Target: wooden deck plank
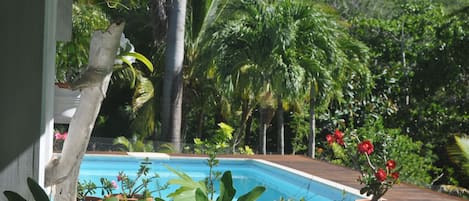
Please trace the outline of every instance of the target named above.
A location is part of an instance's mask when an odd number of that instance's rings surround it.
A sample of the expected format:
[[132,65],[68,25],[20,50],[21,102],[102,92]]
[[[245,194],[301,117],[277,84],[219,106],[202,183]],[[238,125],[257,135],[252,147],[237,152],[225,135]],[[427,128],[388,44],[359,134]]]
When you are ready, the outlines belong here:
[[[303,172],[329,180],[357,189],[362,187],[357,180],[358,176],[361,175],[357,171],[347,168],[331,164],[324,161],[315,160],[304,156],[292,155],[256,155],[252,156],[240,155],[220,155],[219,158],[248,158],[261,159],[298,170]],[[384,196],[388,201],[468,201],[458,197],[452,196],[409,184],[401,183],[393,186]],[[170,154],[176,156],[194,156],[196,155],[178,154]]]

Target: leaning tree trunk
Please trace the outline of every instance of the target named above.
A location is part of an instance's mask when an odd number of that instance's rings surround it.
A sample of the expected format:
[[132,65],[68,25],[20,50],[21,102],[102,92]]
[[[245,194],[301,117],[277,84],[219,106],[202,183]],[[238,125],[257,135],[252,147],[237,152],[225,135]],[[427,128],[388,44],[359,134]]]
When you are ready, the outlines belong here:
[[277,114],[277,118],[278,136],[278,152],[282,155],[284,155],[285,140],[284,137],[284,116],[283,104],[281,98],[278,98]]
[[250,101],[248,100],[243,100],[242,106],[242,110],[240,124],[239,129],[237,129],[237,130],[233,136],[232,151],[233,154],[236,153],[236,148],[239,144],[245,140],[246,127],[247,123],[248,120],[252,113],[253,108],[250,105]]
[[316,134],[315,130],[316,128],[315,109],[314,110],[315,102],[315,94],[314,87],[315,86],[311,85],[310,96],[310,125],[308,143],[308,156],[315,158],[315,147],[316,141],[315,143]]
[[183,91],[182,76],[184,53],[184,39],[186,7],[187,0],[174,0],[171,5],[170,10],[168,35],[167,38],[166,65],[165,70],[163,94],[162,101],[162,132],[163,136],[170,140],[174,147],[175,151],[179,152],[181,148],[182,99]]
[[52,159],[46,167],[45,172],[45,180],[46,186],[51,186],[55,187],[55,194],[54,201],[67,201],[76,200],[76,188],[81,161],[86,151],[94,124],[109,84],[113,66],[120,40],[124,27],[124,23],[114,23],[105,31],[98,31],[93,34],[90,45],[88,68],[78,81],[76,87],[81,88],[81,99],[75,114],[70,123],[67,140],[66,138],[61,155]]

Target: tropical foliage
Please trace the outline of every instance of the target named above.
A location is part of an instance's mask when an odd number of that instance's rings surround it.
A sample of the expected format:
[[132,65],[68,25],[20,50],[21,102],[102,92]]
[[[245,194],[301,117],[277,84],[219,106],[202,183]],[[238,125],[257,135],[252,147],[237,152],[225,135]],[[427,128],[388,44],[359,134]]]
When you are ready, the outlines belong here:
[[[351,161],[341,159],[320,140],[336,128],[359,135],[374,142],[375,148],[385,150],[401,165],[400,178],[404,181],[430,187],[444,184],[469,187],[469,176],[457,150],[452,144],[459,144],[468,131],[468,84],[469,8],[467,0],[440,1],[328,0],[307,1],[295,0],[272,1],[268,0],[190,0],[187,7],[182,75],[183,92],[180,140],[184,143],[204,146],[224,141],[223,147],[229,146],[232,152],[239,152],[238,147],[254,147],[256,153],[283,153],[306,154],[339,164],[353,166]],[[118,79],[124,72],[116,73],[95,130],[95,135],[111,137],[138,135],[138,139],[164,141],[161,131],[162,112],[161,102],[162,98],[163,68],[156,67],[153,72],[136,63],[137,87],[131,90],[132,79]],[[116,1],[115,9],[101,4],[100,18],[85,18],[81,26],[74,17],[74,33],[86,26],[96,25],[101,17],[123,15],[128,21],[126,33],[140,53],[148,56],[155,66],[165,66],[165,40],[168,24],[164,0],[157,5],[152,1]],[[58,45],[58,66],[70,66],[64,55],[78,55],[80,48],[68,48],[63,44]],[[224,122],[234,128],[230,136],[226,135],[219,141],[217,122]],[[139,80],[153,85],[152,95],[137,88]],[[91,12],[97,8],[79,10],[92,4],[74,5],[74,12]],[[72,43],[85,44],[86,36],[75,34]],[[85,61],[72,61],[74,68]],[[133,74],[128,67],[124,73]]]

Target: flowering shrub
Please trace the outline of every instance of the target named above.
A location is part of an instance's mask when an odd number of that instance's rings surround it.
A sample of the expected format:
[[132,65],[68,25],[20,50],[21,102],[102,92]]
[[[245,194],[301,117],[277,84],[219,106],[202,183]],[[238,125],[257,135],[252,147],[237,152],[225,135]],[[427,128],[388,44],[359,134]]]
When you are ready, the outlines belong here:
[[59,133],[61,132],[56,132],[54,135],[54,136],[56,140],[60,140],[65,141],[65,140],[67,137],[68,133],[67,132]]
[[[361,140],[355,135],[350,135],[349,137],[345,137],[344,133],[337,129],[334,134],[330,134],[326,135],[327,143],[334,149],[342,149],[333,152],[344,153],[343,148],[355,148],[357,151],[345,152],[351,154],[348,157],[351,157],[355,167],[360,171],[361,175],[358,180],[360,183],[365,185],[360,191],[361,194],[365,194],[368,196],[372,195],[372,201],[377,201],[391,188],[393,184],[397,183],[399,179],[399,173],[397,170],[397,164],[395,160],[387,159],[385,155],[381,153],[376,153],[373,143],[369,140]],[[378,167],[373,163],[379,163]],[[342,146],[335,146],[336,143]],[[346,158],[347,156],[341,156]]]
[[[158,175],[148,176],[150,170],[149,166],[151,163],[147,157],[141,163],[139,168],[135,179],[131,179],[127,174],[122,171],[118,173],[117,180],[120,184],[122,194],[126,198],[132,198],[139,194],[146,198],[151,196],[151,192],[147,188],[149,183],[154,179],[158,178]],[[162,189],[156,189],[161,191]]]
[[80,201],[84,201],[88,195],[95,194],[97,189],[101,189],[101,195],[108,195],[112,194],[113,189],[117,189],[119,187],[118,186],[115,180],[109,181],[108,179],[104,178],[100,178],[100,180],[101,186],[97,186],[96,184],[91,181],[81,181],[83,182],[78,181],[77,190],[77,200]]
[[63,132],[56,131],[54,134],[54,141],[53,150],[57,152],[60,152],[62,149],[64,142],[66,139],[68,135],[67,131]]

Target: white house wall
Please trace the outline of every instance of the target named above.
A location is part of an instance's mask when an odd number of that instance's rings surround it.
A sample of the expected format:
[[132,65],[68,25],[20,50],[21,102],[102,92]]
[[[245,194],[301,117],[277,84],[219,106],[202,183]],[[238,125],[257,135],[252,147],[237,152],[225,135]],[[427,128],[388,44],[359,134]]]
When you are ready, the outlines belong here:
[[[1,12],[0,13],[0,39],[2,44],[0,49],[0,190],[0,201],[6,201],[2,191],[9,190],[15,191],[25,196],[28,200],[32,200],[26,183],[26,178],[31,177],[42,184],[44,180],[44,166],[50,158],[52,151],[53,117],[53,87],[55,71],[55,51],[56,39],[57,0],[29,0],[25,1],[0,1]],[[57,34],[68,34],[67,30]],[[62,15],[67,15],[65,11]]]

